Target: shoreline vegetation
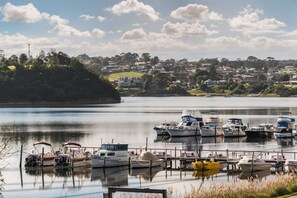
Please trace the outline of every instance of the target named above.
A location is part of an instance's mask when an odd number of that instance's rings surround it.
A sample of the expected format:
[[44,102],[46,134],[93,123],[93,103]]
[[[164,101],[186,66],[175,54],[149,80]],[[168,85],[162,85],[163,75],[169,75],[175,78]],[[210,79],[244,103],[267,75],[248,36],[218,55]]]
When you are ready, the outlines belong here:
[[190,191],[186,191],[182,194],[174,194],[174,189],[172,188],[167,189],[167,196],[170,198],[214,198],[212,197],[221,198],[258,198],[283,197],[288,197],[297,193],[297,175],[294,171],[293,173],[277,173],[276,177],[262,181],[257,178],[251,178],[247,180],[242,180],[234,182],[224,183],[212,185],[208,187],[196,188],[192,187]]

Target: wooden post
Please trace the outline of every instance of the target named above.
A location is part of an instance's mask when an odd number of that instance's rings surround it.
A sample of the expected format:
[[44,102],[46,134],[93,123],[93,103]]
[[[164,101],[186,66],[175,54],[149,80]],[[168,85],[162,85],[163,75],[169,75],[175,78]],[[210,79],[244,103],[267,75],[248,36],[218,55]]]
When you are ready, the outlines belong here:
[[74,149],[72,152],[72,164],[71,165],[73,170],[74,164]]
[[226,149],[226,153],[227,161],[229,158],[229,154],[228,149]]
[[147,151],[148,145],[148,137],[146,137],[146,144],[145,151]]
[[41,165],[43,168],[43,164],[44,152],[44,147],[42,147],[42,151],[41,160]]
[[20,156],[20,161],[19,166],[21,169],[22,165],[22,157],[23,149],[23,145],[21,145]]
[[253,171],[254,166],[253,168],[254,164],[254,150],[252,154],[252,158],[251,171],[251,175]]

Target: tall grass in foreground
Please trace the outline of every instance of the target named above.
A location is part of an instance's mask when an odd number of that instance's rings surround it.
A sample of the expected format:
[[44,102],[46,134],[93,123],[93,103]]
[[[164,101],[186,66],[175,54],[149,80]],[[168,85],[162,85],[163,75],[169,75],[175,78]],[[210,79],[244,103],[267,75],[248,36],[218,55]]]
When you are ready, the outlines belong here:
[[[285,173],[279,173],[276,177],[269,180],[261,181],[256,179],[244,180],[233,182],[219,184],[215,184],[208,187],[202,187],[201,189],[193,187],[189,192],[185,192],[180,194],[176,194],[172,188],[167,189],[167,197],[170,198],[265,198],[276,197],[293,193],[297,191],[297,174],[295,173],[283,174]],[[161,195],[151,194],[150,196],[149,194],[143,195],[144,194],[136,196],[138,198],[157,198],[162,197]],[[135,197],[128,194],[126,194],[122,197],[128,198]]]

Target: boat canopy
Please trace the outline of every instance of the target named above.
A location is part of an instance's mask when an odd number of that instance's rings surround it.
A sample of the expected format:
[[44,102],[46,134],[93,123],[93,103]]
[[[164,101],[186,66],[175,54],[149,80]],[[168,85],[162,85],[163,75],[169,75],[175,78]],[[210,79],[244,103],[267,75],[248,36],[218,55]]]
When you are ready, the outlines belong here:
[[119,151],[127,151],[128,149],[128,144],[102,144],[101,147],[102,150]]
[[33,146],[40,145],[46,145],[51,147],[52,145],[50,143],[42,141],[38,141],[38,142],[33,143]]
[[82,146],[78,143],[72,142],[66,142],[61,145],[64,147],[80,147]]

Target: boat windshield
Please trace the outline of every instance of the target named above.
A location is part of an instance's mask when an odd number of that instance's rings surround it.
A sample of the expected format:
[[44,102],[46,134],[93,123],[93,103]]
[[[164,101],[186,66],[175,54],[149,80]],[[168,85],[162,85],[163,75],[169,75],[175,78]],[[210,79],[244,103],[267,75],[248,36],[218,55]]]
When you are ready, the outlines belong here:
[[120,151],[127,151],[128,149],[128,144],[102,144],[101,149],[104,150]]

